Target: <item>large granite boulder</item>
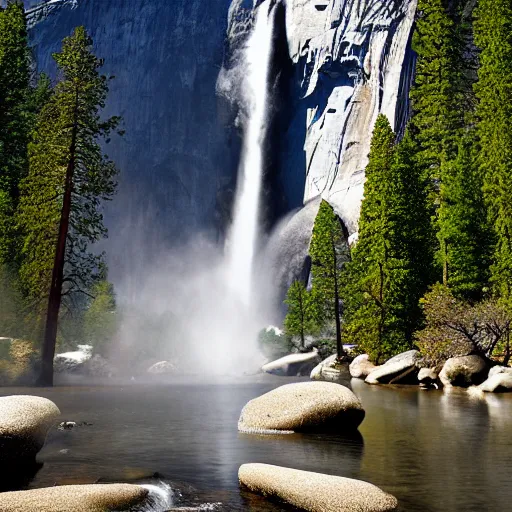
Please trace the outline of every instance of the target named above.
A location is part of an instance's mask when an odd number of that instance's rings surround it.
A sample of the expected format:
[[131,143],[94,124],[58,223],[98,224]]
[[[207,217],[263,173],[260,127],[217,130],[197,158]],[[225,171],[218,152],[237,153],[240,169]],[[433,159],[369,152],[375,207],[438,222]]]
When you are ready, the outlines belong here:
[[272,498],[276,498],[292,505],[295,509],[306,510],[310,512],[383,512],[396,510],[398,503],[396,498],[373,485],[364,481],[322,474],[263,464],[243,464],[239,470],[239,482],[252,491]]
[[453,386],[466,387],[473,385],[479,385],[487,378],[489,371],[489,367],[486,361],[478,355],[470,355],[451,358],[446,361],[439,375],[442,384],[447,387]]
[[356,429],[364,419],[365,413],[360,401],[352,391],[342,385],[326,382],[306,382],[284,385],[250,401],[242,410],[238,424],[239,431],[250,433],[284,431],[307,431],[327,429],[342,431],[351,431]]
[[337,363],[337,353],[329,357],[317,365],[312,371],[310,375],[311,380],[338,382],[347,381],[351,378],[348,369],[348,363]]
[[490,371],[488,376],[489,378],[499,374],[511,374],[512,376],[512,367],[504,366],[494,366]]
[[109,484],[105,485],[87,485],[61,486],[25,491],[0,493],[0,511],[5,512],[103,512],[125,510],[142,503],[148,495],[148,490],[136,485],[118,484]]
[[44,445],[48,431],[60,414],[58,407],[48,399],[34,396],[17,395],[0,398],[0,463],[19,465],[32,461]]
[[59,354],[56,355],[54,359],[54,373],[78,373],[82,371],[85,363],[92,358],[92,353],[93,347],[90,345],[78,345],[77,350]]
[[363,354],[356,357],[352,362],[349,367],[350,375],[354,378],[365,379],[371,372],[377,368],[373,363],[369,361],[369,357],[367,354]]
[[265,364],[261,369],[266,373],[283,376],[304,376],[309,375],[315,366],[321,361],[316,349],[312,352],[291,354],[269,363]]
[[369,384],[390,384],[407,383],[415,381],[419,370],[416,365],[420,358],[420,353],[416,350],[411,350],[398,355],[390,359],[383,365],[371,371],[364,381]]
[[88,376],[92,377],[101,378],[112,378],[117,376],[118,372],[116,368],[109,361],[99,354],[97,354],[88,360],[83,364],[83,373]]

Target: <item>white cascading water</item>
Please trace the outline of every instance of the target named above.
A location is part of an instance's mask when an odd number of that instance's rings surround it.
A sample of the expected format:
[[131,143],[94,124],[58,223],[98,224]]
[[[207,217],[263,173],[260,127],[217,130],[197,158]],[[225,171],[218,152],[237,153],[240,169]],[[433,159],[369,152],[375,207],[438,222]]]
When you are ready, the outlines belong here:
[[244,137],[244,141],[236,195],[233,222],[227,243],[228,284],[233,294],[247,307],[251,301],[253,270],[258,238],[260,201],[262,185],[263,161],[263,145],[266,131],[267,119],[268,83],[272,44],[273,21],[264,2],[256,11],[254,26],[246,46],[244,54],[246,69],[243,92],[247,118]]

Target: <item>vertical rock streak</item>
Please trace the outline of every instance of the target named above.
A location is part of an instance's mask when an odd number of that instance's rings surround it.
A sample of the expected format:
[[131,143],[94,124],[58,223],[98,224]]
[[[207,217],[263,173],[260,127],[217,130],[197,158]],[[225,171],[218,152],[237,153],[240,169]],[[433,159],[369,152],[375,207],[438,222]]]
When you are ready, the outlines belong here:
[[272,45],[272,32],[273,26],[272,15],[266,2],[257,8],[252,32],[248,39],[243,53],[245,69],[241,94],[246,112],[246,122],[242,155],[239,171],[233,222],[227,244],[228,270],[229,274],[228,279],[230,287],[240,301],[248,305],[251,299],[253,268],[258,236],[260,201],[262,185],[263,163],[263,150],[267,121],[268,97],[268,82]]

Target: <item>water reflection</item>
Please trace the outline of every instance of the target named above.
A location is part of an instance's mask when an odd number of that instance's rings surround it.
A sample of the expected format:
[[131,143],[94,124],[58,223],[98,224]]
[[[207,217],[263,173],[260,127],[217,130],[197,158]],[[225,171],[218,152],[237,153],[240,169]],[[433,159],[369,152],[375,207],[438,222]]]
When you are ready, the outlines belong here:
[[[298,434],[282,436],[258,436],[237,433],[237,419],[246,402],[290,380],[275,378],[258,381],[242,381],[238,383],[198,385],[187,383],[159,386],[104,388],[59,388],[37,392],[55,401],[63,413],[63,419],[93,424],[68,431],[52,431],[39,459],[44,465],[30,482],[24,483],[31,487],[51,486],[57,483],[91,483],[97,481],[141,481],[154,474],[181,490],[184,504],[223,503],[222,510],[267,511],[287,510],[282,506],[270,503],[247,492],[240,492],[237,479],[238,468],[243,463],[260,462],[366,480],[397,496],[402,510],[409,512],[480,512],[509,510],[512,497],[509,479],[512,472],[512,396],[487,395],[477,399],[460,390],[452,392],[422,391],[415,387],[385,386],[370,386],[361,381],[352,381],[351,386],[362,402],[367,414],[357,436]],[[24,394],[28,390],[14,390]]]

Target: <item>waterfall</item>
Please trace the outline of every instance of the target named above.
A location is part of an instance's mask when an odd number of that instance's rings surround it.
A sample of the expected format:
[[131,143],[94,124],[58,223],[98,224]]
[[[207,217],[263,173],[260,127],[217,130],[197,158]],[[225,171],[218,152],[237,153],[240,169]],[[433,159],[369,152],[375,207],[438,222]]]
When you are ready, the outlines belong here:
[[244,50],[245,76],[243,87],[243,102],[246,109],[246,125],[235,202],[233,223],[227,241],[228,285],[235,296],[247,306],[251,303],[251,297],[254,261],[257,246],[259,223],[260,200],[262,185],[263,157],[263,147],[267,122],[268,82],[272,45],[273,20],[266,3],[262,3],[256,10],[253,29]]

